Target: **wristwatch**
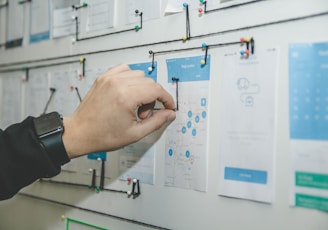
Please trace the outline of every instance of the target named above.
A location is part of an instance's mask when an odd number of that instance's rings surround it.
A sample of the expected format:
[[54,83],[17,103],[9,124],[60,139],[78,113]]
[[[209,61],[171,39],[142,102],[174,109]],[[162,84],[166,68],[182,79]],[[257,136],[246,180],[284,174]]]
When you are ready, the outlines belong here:
[[44,114],[39,117],[33,119],[33,121],[36,133],[40,142],[50,158],[55,164],[63,165],[69,161],[64,144],[63,143],[62,136],[64,132],[64,128],[62,120],[62,116],[56,112],[52,112],[50,113]]

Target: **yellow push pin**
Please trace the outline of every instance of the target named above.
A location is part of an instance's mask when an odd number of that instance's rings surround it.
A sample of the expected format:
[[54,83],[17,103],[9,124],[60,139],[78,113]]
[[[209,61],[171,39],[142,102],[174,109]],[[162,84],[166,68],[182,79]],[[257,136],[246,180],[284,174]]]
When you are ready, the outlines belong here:
[[183,41],[186,41],[187,40],[187,36],[185,35],[183,35],[182,38]]
[[200,62],[201,65],[205,65],[206,63],[204,59],[203,58]]
[[250,41],[250,37],[246,37],[245,40],[248,44]]
[[66,218],[65,215],[61,215],[61,219],[63,222]]
[[80,58],[80,63],[83,63],[85,60],[85,58]]

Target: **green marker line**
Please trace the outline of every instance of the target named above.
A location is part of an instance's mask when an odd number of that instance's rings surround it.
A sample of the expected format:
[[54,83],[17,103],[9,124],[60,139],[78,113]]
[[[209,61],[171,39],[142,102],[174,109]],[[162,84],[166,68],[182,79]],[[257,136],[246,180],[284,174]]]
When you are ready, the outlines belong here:
[[66,230],[69,230],[69,223],[72,222],[85,226],[100,230],[109,230],[106,228],[101,227],[91,224],[78,220],[70,218],[67,217],[66,220],[67,220],[66,225]]

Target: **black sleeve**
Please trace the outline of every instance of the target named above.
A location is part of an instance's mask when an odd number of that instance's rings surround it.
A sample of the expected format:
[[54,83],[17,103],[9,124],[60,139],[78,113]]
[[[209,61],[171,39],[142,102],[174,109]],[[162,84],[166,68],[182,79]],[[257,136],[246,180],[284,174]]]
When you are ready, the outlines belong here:
[[[0,130],[0,200],[8,199],[15,195],[20,189],[30,184],[40,178],[47,178],[52,177],[60,173],[61,169],[61,165],[51,160],[40,143],[35,132],[33,124],[33,117],[28,117],[21,123],[15,124],[9,127],[5,131]],[[68,162],[69,160],[66,152],[63,153],[59,153],[61,158],[66,158]]]

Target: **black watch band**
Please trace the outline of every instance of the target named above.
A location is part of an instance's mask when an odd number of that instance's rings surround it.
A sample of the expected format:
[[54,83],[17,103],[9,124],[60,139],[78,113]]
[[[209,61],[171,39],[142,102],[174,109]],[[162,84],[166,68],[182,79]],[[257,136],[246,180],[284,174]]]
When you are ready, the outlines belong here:
[[62,121],[62,117],[56,112],[51,112],[53,113],[44,114],[39,117],[33,119],[36,133],[41,143],[48,155],[51,160],[57,165],[62,165],[70,161],[67,155],[65,147],[63,143],[62,137],[64,130],[63,122]]

